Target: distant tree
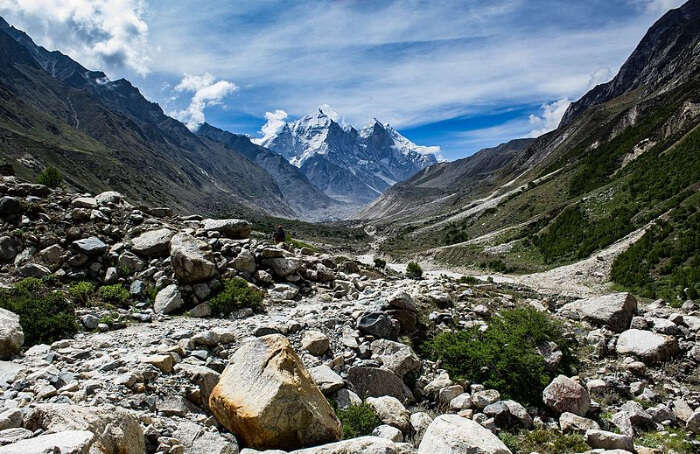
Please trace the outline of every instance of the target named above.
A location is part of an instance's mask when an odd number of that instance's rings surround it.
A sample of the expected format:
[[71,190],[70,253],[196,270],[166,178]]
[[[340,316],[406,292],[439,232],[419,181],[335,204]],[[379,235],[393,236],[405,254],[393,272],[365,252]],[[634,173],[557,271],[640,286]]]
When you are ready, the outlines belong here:
[[46,167],[40,174],[37,179],[37,182],[51,188],[56,188],[60,187],[63,183],[63,177],[59,170],[53,167]]

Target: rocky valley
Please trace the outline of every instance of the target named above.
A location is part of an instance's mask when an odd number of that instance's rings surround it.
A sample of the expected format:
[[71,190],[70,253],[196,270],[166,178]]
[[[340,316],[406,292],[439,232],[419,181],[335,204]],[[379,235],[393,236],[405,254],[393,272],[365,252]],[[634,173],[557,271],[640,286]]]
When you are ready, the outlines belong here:
[[531,453],[686,454],[700,452],[700,255],[700,0],[692,0],[660,17],[611,81],[598,85],[568,107],[558,127],[536,138],[517,138],[455,161],[438,163],[436,148],[417,145],[379,120],[355,129],[324,108],[293,121],[279,121],[256,139],[203,123],[195,129],[171,117],[125,79],[111,80],[57,51],[49,51],[0,18],[0,454],[288,454],[488,454]]

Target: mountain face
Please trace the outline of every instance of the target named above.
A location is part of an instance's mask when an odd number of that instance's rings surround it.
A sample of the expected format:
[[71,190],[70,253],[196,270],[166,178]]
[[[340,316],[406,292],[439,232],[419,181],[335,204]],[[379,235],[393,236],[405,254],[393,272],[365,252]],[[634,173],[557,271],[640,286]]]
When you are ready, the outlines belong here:
[[182,211],[201,211],[212,214],[250,212],[265,213],[291,217],[304,217],[292,208],[271,175],[253,161],[237,151],[218,142],[205,140],[192,133],[181,123],[165,115],[159,106],[145,99],[133,85],[124,79],[111,81],[102,72],[90,71],[60,52],[51,52],[34,44],[30,37],[0,19],[0,156],[11,163],[20,176],[33,177],[46,166],[54,166],[64,174],[68,183],[83,191],[97,192],[110,187],[149,204],[166,204]]
[[597,86],[591,90],[578,101],[571,104],[562,119],[561,126],[569,125],[581,112],[592,106],[600,104],[640,88],[639,96],[647,96],[661,89],[668,90],[696,77],[700,61],[700,2],[690,1],[681,7],[667,13],[651,27],[612,81]]
[[337,217],[345,217],[351,208],[341,202],[330,198],[310,182],[300,169],[290,163],[282,156],[254,143],[245,135],[234,134],[217,128],[205,123],[198,130],[196,134],[202,139],[219,143],[241,154],[262,168],[270,174],[276,183],[288,204],[298,213],[304,213],[305,219],[319,220]]
[[276,133],[256,141],[261,145],[283,156],[302,171],[314,185],[332,198],[355,204],[364,204],[376,198],[389,187],[410,177],[420,170],[437,162],[436,156],[425,147],[417,146],[401,135],[394,129],[375,120],[373,124],[360,130],[350,126],[341,126],[320,109],[316,113],[307,115],[296,121],[284,124]]
[[[676,10],[670,11],[653,25],[612,82],[596,87],[578,101],[558,128],[533,140],[511,142],[462,160],[430,166],[405,182],[395,185],[362,211],[361,217],[371,221],[386,240],[381,246],[382,252],[393,255],[425,253],[437,261],[453,265],[480,266],[498,271],[531,273],[603,254],[613,258],[624,249],[613,247],[628,235],[643,240],[595,272],[605,280],[609,271],[615,282],[650,298],[662,297],[679,304],[700,287],[698,283],[697,222],[700,203],[700,37],[700,0],[693,0]],[[657,251],[671,251],[674,260]],[[609,256],[602,252],[612,248]]]

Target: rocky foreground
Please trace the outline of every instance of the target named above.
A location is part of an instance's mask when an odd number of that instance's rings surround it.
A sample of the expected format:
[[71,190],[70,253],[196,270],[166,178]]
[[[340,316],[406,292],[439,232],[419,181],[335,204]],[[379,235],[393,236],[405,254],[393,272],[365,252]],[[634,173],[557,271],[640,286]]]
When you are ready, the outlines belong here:
[[[32,289],[28,304],[51,291],[61,296],[44,310],[66,303],[63,335],[54,340],[58,318],[43,326],[38,313],[0,310],[0,453],[256,453],[388,453],[631,452],[698,452],[700,427],[700,314],[692,300],[675,309],[659,301],[644,304],[625,292],[581,300],[544,298],[527,288],[448,278],[418,280],[304,247],[272,244],[254,234],[248,221],[175,216],[166,208],[134,207],[115,191],[94,196],[73,194],[5,177],[0,183],[0,287],[9,306]],[[545,342],[536,349],[553,375],[538,404],[522,404],[484,385],[453,377],[419,347],[423,341],[444,330],[485,329],[502,311],[516,307],[533,308],[558,320],[579,353],[574,374],[556,375],[564,354],[556,343]],[[352,409],[366,409],[377,421],[365,435],[341,415]]]

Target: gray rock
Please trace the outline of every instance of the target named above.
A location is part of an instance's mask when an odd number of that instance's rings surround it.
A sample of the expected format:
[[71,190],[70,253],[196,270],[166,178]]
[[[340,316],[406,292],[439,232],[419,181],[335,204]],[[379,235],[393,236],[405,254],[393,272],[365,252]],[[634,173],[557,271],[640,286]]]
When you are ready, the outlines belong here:
[[18,315],[5,309],[0,308],[0,359],[9,359],[19,353],[24,342],[24,334],[20,323],[20,319]]
[[69,430],[22,440],[16,442],[5,446],[0,447],[0,454],[42,454],[47,453],[70,454],[89,454],[96,438],[92,432],[87,431]]
[[74,241],[72,244],[74,248],[83,253],[90,256],[100,255],[107,251],[108,247],[103,241],[98,238],[93,236],[93,237],[86,238]]
[[312,330],[310,330],[305,332],[301,342],[303,349],[315,356],[320,356],[327,352],[330,346],[330,342],[327,336],[323,332]]
[[380,312],[370,312],[362,315],[357,322],[357,327],[360,331],[374,336],[380,338],[395,338],[398,334],[398,326],[396,326],[390,317]]
[[628,329],[633,316],[637,310],[637,301],[632,295],[626,292],[618,293],[584,299],[567,304],[560,309],[561,313],[576,319],[582,319],[599,326],[606,326],[617,333]]
[[233,264],[234,268],[242,272],[251,274],[255,273],[256,269],[256,264],[254,255],[248,251],[243,251],[234,259]]
[[173,236],[170,242],[170,250],[172,266],[176,276],[179,281],[185,283],[195,283],[208,280],[216,274],[216,267],[210,247],[207,243],[198,239],[191,235],[184,233],[180,233]]
[[176,284],[171,284],[159,291],[155,298],[154,307],[155,312],[164,314],[168,314],[176,311],[184,305],[184,301]]
[[25,277],[30,277],[41,278],[47,276],[51,274],[51,270],[45,266],[35,263],[27,263],[18,268],[19,274]]
[[412,454],[415,452],[410,445],[401,443],[396,443],[390,440],[383,438],[371,436],[359,437],[328,444],[292,451],[288,454],[392,454]]
[[573,414],[574,413],[565,412],[560,415],[559,422],[561,431],[565,433],[571,432],[584,433],[588,430],[596,430],[600,428],[597,422],[590,419]]
[[343,379],[329,367],[325,365],[320,365],[309,369],[309,372],[314,381],[319,387],[324,394],[329,394],[334,392],[345,386]]
[[511,452],[496,435],[475,422],[457,415],[440,415],[432,422],[426,431],[418,448],[418,454],[452,454],[459,453],[482,454],[511,454]]
[[252,228],[251,224],[247,221],[239,219],[205,219],[203,222],[203,227],[206,232],[213,231],[218,232],[225,237],[235,239],[243,239],[248,238]]
[[644,330],[631,329],[621,333],[617,341],[616,348],[618,354],[623,355],[632,354],[638,357],[643,361],[647,363],[653,363],[667,360],[678,352],[678,343],[674,337],[664,335]]
[[291,257],[287,258],[281,257],[276,258],[272,258],[264,259],[263,263],[271,268],[275,275],[281,278],[285,278],[294,273],[301,267],[302,263],[300,259]]
[[0,236],[0,261],[12,261],[17,255],[20,251],[21,246],[20,242],[16,239],[12,237],[8,236]]
[[172,230],[166,228],[148,231],[131,240],[131,247],[134,252],[140,255],[148,257],[154,257],[167,255],[169,249],[170,241],[174,234]]
[[398,376],[389,370],[384,368],[361,366],[356,366],[349,369],[347,379],[353,386],[354,391],[362,398],[373,397],[392,396],[404,403],[414,402],[414,396],[410,390]]
[[632,437],[601,430],[588,430],[585,435],[586,437],[586,443],[594,449],[606,449],[610,450],[617,449],[622,449],[627,451],[634,452],[634,446]]
[[567,412],[573,413],[580,416],[585,416],[590,407],[590,398],[587,390],[577,382],[563,375],[559,375],[543,390],[543,401],[549,408],[560,413]]
[[387,439],[396,442],[403,442],[403,434],[400,429],[386,424],[382,424],[374,429],[371,435],[374,436]]
[[473,405],[478,409],[482,409],[500,400],[500,393],[496,390],[491,389],[474,392],[471,396]]
[[391,396],[383,396],[379,397],[368,397],[365,402],[372,407],[384,424],[387,424],[398,428],[403,432],[408,432],[410,425],[410,413],[399,400]]
[[0,215],[5,216],[10,216],[19,214],[23,212],[22,202],[19,198],[7,196],[3,196],[5,197],[0,198]]
[[371,342],[372,358],[380,360],[383,366],[402,378],[410,373],[415,373],[421,368],[421,361],[409,346],[396,342],[384,339],[381,339]]
[[209,431],[196,424],[186,421],[182,421],[178,423],[177,429],[173,433],[173,437],[177,439],[184,447],[187,453],[192,454],[239,454],[237,442],[228,440],[216,432]]

